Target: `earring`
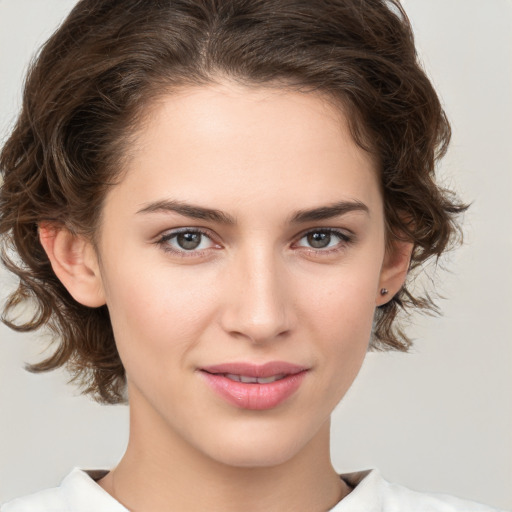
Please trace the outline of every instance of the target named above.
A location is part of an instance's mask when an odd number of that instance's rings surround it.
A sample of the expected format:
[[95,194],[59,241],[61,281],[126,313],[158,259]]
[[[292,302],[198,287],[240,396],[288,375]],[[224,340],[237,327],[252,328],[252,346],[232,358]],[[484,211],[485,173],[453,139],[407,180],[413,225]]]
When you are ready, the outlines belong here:
[[380,294],[383,296],[388,294],[388,290],[386,288],[382,288],[380,291]]

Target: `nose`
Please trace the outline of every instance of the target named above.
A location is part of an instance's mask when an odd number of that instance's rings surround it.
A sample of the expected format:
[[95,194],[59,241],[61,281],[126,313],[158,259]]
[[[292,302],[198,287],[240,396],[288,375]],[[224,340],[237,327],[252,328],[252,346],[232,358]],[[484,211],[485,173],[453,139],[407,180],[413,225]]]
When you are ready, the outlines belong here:
[[292,298],[284,262],[269,250],[262,249],[256,250],[245,251],[238,256],[228,270],[228,284],[225,288],[227,292],[221,317],[222,328],[232,336],[247,339],[254,343],[265,343],[286,336],[293,329],[295,321]]

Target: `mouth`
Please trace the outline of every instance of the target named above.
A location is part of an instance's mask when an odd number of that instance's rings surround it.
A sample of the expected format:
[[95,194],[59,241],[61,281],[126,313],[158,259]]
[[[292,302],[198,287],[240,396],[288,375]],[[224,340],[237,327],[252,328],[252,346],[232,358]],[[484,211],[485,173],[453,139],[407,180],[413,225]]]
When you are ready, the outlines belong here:
[[220,374],[229,379],[236,382],[240,382],[250,384],[268,384],[282,379],[286,377],[286,375],[282,374],[266,377],[253,377],[244,375],[230,374]]
[[298,391],[309,369],[305,367],[285,362],[270,362],[262,365],[247,363],[230,363],[200,368],[200,373],[212,390],[230,404],[242,409],[259,410],[273,409],[286,401]]

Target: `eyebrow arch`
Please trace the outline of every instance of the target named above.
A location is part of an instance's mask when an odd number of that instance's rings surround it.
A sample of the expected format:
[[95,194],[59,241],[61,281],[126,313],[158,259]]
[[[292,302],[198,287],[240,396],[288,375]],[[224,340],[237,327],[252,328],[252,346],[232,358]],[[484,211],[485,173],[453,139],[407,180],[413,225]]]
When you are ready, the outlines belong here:
[[[172,212],[194,219],[207,220],[221,224],[234,225],[236,222],[235,218],[219,210],[195,205],[175,200],[161,200],[149,204],[137,211],[137,214],[160,213]],[[297,224],[330,219],[354,211],[361,211],[369,214],[369,209],[365,204],[357,200],[352,201],[341,201],[334,204],[306,210],[300,210],[293,214],[290,223]]]
[[172,212],[177,213],[183,216],[195,219],[207,220],[222,224],[234,225],[236,221],[233,217],[219,210],[198,206],[175,200],[160,200],[152,203],[137,211],[137,214],[143,214],[161,212]]
[[360,211],[369,214],[369,208],[365,204],[357,200],[352,201],[341,201],[328,206],[324,206],[307,210],[300,210],[294,214],[291,220],[291,223],[296,224],[330,219],[354,211]]

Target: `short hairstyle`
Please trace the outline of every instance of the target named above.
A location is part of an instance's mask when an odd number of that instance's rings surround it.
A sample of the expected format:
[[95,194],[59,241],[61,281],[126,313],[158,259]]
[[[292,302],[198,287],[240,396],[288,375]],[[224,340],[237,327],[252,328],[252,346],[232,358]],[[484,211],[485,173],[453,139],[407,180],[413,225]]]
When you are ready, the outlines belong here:
[[[354,141],[375,157],[383,193],[387,240],[404,239],[414,242],[410,270],[420,268],[428,259],[436,260],[461,237],[457,216],[467,207],[435,181],[435,163],[446,151],[451,131],[437,94],[418,62],[411,25],[398,0],[80,0],[44,46],[30,68],[25,86],[21,113],[0,155],[0,169],[3,179],[0,195],[0,226],[2,262],[19,277],[19,287],[9,297],[4,307],[3,322],[17,331],[31,331],[45,326],[52,333],[56,351],[39,363],[26,366],[29,371],[40,372],[66,366],[83,391],[103,403],[121,403],[127,378],[115,344],[107,306],[88,308],[73,299],[55,275],[38,238],[38,224],[47,220],[94,239],[106,191],[119,179],[131,135],[142,124],[147,107],[159,96],[185,86],[210,84],[223,76],[247,85],[278,87],[298,91],[323,93],[336,100],[347,117]],[[412,292],[408,280],[401,290],[376,312],[371,348],[406,351],[412,343],[396,318],[412,309],[437,310],[429,294]],[[28,302],[35,303],[34,315],[27,322],[14,318],[18,305]]]

